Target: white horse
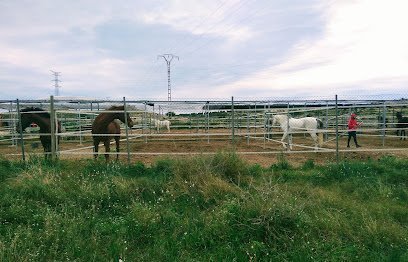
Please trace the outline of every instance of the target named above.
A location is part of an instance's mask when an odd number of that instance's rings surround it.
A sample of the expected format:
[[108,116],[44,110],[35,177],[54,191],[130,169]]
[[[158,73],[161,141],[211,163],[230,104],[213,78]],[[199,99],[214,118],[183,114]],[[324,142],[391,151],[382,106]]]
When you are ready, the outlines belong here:
[[323,144],[323,134],[321,133],[317,134],[317,129],[323,128],[323,122],[319,119],[314,117],[294,118],[289,118],[289,124],[288,121],[288,115],[273,115],[272,118],[272,127],[277,123],[279,124],[281,129],[284,133],[281,139],[281,142],[284,148],[287,148],[286,143],[283,142],[289,134],[289,141],[290,149],[292,149],[292,139],[290,133],[295,131],[307,131],[315,142],[315,150]]
[[159,132],[161,127],[166,127],[166,130],[167,128],[168,132],[170,132],[170,128],[171,122],[169,120],[165,120],[161,121],[162,120],[153,119],[153,122],[156,128],[157,128],[157,132]]

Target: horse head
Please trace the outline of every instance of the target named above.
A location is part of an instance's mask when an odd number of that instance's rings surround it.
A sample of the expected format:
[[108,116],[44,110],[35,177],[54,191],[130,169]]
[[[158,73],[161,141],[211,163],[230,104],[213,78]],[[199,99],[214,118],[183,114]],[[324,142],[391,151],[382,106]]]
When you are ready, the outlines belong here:
[[272,118],[272,126],[275,126],[278,122],[278,124],[282,124],[283,122],[287,120],[287,115],[283,115],[277,114],[278,115],[273,115]]
[[273,126],[275,126],[277,121],[276,117],[274,116],[276,115],[272,115],[271,124]]
[[21,110],[20,111],[20,120],[17,124],[16,126],[16,130],[19,134],[21,129],[21,131],[23,131],[32,124],[32,123],[36,121],[33,119],[34,115],[32,112],[37,112],[40,114],[47,114],[49,113],[40,108],[29,107]]
[[117,117],[121,122],[126,123],[126,121],[129,128],[130,128],[134,127],[132,126],[134,125],[129,113],[128,113],[124,111],[124,106],[113,106],[108,110],[113,110],[122,111],[124,112],[117,112],[115,113]]

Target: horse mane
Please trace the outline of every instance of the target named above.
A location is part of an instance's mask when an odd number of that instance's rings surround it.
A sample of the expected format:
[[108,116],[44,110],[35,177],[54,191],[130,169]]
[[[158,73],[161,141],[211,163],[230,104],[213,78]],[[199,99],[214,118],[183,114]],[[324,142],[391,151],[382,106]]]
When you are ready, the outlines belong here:
[[38,112],[37,114],[41,115],[41,116],[46,118],[50,118],[50,113],[41,108],[35,107],[30,107],[22,109],[21,108],[20,112]]
[[106,110],[113,110],[111,111],[116,110],[124,110],[124,106],[123,105],[121,106],[114,106],[116,105],[112,106]]
[[286,114],[275,114],[274,117],[281,118],[286,118],[284,119],[292,118]]

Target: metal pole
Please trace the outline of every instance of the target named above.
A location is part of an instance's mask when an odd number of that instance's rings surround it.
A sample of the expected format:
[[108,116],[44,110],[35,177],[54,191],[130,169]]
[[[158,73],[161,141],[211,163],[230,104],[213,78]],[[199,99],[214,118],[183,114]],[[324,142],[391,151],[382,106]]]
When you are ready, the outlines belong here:
[[249,145],[250,128],[250,105],[249,105],[247,113],[247,145]]
[[59,135],[58,130],[59,132],[58,127],[58,120],[57,113],[54,109],[54,122],[55,138],[55,142],[56,156],[58,159],[59,155],[59,138],[58,140]]
[[21,146],[22,156],[23,161],[25,161],[25,152],[24,147],[23,132],[21,120],[21,115],[20,110],[19,99],[16,100],[17,107],[18,119],[19,127],[18,125],[20,136],[20,142]]
[[290,143],[291,141],[290,137],[291,135],[289,131],[290,131],[289,119],[290,117],[289,110],[290,112],[290,104],[288,101],[287,106],[287,149],[291,148],[290,147]]
[[192,132],[192,113],[190,113],[189,116],[189,128],[191,134]]
[[125,97],[123,97],[124,109],[125,118],[124,116],[125,122],[125,130],[126,138],[127,154],[127,158],[128,166],[130,163],[130,149],[128,133],[128,123],[127,116],[126,101]]
[[[145,102],[144,105],[144,118],[142,130],[142,134],[144,134],[144,128],[147,128],[148,126],[148,120],[147,115],[148,117],[147,108],[147,102]],[[144,136],[144,140],[146,144],[147,142],[147,131],[145,135]]]
[[271,111],[271,106],[269,101],[268,103],[268,139],[272,139],[272,128],[270,119]]
[[90,102],[91,119],[92,117],[93,121],[95,119],[95,115],[93,113],[93,102]]
[[78,119],[79,133],[80,141],[80,145],[82,145],[82,140],[83,140],[82,136],[82,132],[81,117],[81,105],[79,101],[78,104]]
[[242,133],[241,126],[242,115],[242,111],[239,111],[239,114],[237,111],[237,117],[238,115],[237,120],[237,130],[238,134],[241,134]]
[[336,162],[338,165],[339,161],[339,140],[338,123],[338,97],[339,96],[335,95],[335,112],[336,116],[335,120],[336,128]]
[[231,101],[231,105],[232,117],[231,122],[232,120],[232,141],[234,148],[235,151],[235,124],[234,107],[234,98],[232,95]]
[[55,160],[56,156],[56,145],[55,126],[55,119],[54,100],[54,96],[51,95],[50,98],[50,115],[51,139],[51,160]]
[[382,139],[382,145],[384,148],[385,144],[385,138],[386,130],[385,132],[386,124],[386,104],[384,100],[383,105],[383,121],[382,125],[383,123]]
[[392,126],[394,129],[396,125],[395,124],[395,117],[394,119],[395,113],[395,109],[393,105],[392,112],[392,124],[393,122]]
[[266,109],[266,105],[264,105],[264,134],[263,145],[263,149],[265,149],[266,143],[267,127],[267,120]]
[[[200,129],[199,124],[200,126],[200,121],[201,113],[197,113],[196,116],[197,120],[196,118],[196,133],[199,133],[200,131]],[[197,136],[197,140],[196,138],[197,141],[201,139]]]
[[210,141],[209,132],[209,103],[207,100],[206,111],[207,111],[206,114],[206,125],[207,139],[207,143],[211,142]]
[[10,101],[9,118],[9,123],[13,123],[11,125],[12,130],[11,131],[12,136],[11,143],[12,146],[17,145],[16,142],[15,133],[16,127],[15,114],[12,113],[13,109],[13,101]]
[[[307,109],[307,102],[305,102],[304,106],[304,110],[305,112],[303,114],[304,117],[307,117],[306,111]],[[303,133],[304,138],[306,138],[306,132],[302,131]]]
[[255,101],[254,107],[255,115],[255,120],[254,118],[255,122],[254,129],[255,133],[254,131],[255,135],[253,136],[257,137],[257,105]]
[[[328,130],[328,112],[329,110],[328,101],[326,101],[326,118],[325,125],[325,129]],[[325,134],[325,138],[327,142],[328,139],[328,133],[330,132],[326,131]]]

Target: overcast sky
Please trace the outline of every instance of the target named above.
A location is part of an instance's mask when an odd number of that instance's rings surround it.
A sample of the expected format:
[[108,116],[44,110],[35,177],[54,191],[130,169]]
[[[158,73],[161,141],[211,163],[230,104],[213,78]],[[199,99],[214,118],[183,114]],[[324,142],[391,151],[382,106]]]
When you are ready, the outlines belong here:
[[44,98],[54,93],[51,70],[61,72],[61,95],[82,97],[119,99],[125,96],[130,99],[167,99],[167,68],[164,59],[158,59],[158,55],[171,53],[181,58],[171,63],[172,99],[228,98],[232,96],[239,98],[317,98],[336,94],[361,98],[376,96],[408,97],[408,36],[406,27],[408,23],[408,0],[290,0],[249,0],[245,1],[229,0],[128,0],[106,1],[97,0],[79,1],[55,0],[0,0],[0,99],[15,99]]

